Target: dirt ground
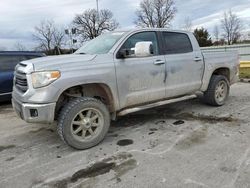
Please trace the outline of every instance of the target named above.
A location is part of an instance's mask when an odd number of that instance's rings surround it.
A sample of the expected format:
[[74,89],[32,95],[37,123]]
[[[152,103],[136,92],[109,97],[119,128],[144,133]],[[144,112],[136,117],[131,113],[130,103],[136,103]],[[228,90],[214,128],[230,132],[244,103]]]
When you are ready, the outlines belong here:
[[32,187],[83,187],[122,187],[126,188],[131,187],[153,188],[164,187],[183,187],[187,188],[210,187],[233,187],[246,188],[250,186],[250,83],[237,83],[231,89],[231,93],[226,105],[218,108],[202,104],[196,99],[168,105],[122,117],[113,123],[108,134],[103,142],[94,148],[82,151],[75,150],[62,143],[55,131],[57,126],[52,125],[28,124],[17,118],[12,109],[10,104],[0,104],[0,188],[15,187],[21,188]]

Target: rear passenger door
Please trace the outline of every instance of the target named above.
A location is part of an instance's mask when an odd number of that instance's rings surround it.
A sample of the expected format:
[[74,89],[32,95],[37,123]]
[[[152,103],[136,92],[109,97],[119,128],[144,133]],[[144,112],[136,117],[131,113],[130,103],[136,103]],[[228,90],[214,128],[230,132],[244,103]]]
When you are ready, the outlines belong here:
[[162,32],[164,51],[166,62],[166,69],[167,73],[166,84],[166,98],[182,95],[188,94],[198,90],[200,88],[201,84],[203,69],[204,67],[202,55],[200,51],[195,51],[192,46],[191,42],[188,35],[184,33],[172,32]]

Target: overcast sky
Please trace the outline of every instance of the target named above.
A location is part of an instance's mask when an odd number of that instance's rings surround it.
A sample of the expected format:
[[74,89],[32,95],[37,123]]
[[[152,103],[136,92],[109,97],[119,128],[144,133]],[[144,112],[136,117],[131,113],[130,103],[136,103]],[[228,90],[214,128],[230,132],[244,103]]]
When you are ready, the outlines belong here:
[[[96,0],[0,0],[0,49],[5,48],[9,50],[13,50],[15,45],[17,42],[22,43],[29,49],[35,46],[32,36],[32,32],[34,31],[34,26],[39,25],[40,21],[46,19],[52,19],[60,26],[65,27],[69,25],[74,17],[75,14],[80,13],[87,9],[96,7]],[[205,27],[212,33],[215,25],[220,25],[220,19],[222,18],[223,12],[230,9],[240,17],[243,21],[245,30],[250,30],[250,0],[226,0],[222,1],[216,0],[174,0],[178,11],[175,18],[172,23],[172,27],[176,29],[181,28],[186,17],[189,17],[192,21],[194,26]],[[120,24],[121,28],[134,28],[135,10],[138,8],[140,0],[99,0],[100,9],[107,8],[111,10],[114,14],[114,16]]]

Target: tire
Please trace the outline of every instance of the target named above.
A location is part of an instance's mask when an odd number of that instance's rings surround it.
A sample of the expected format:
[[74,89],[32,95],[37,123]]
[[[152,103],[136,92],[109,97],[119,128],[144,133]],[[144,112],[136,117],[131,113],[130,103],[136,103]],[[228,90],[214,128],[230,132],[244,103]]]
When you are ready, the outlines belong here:
[[110,124],[110,114],[106,106],[100,101],[96,99],[92,98],[77,98],[72,100],[63,107],[60,113],[58,120],[58,124],[57,131],[62,140],[67,144],[73,148],[81,150],[89,148],[94,146],[100,143],[104,138],[108,131]]
[[229,82],[227,78],[225,76],[221,75],[213,75],[211,78],[208,88],[206,92],[204,92],[204,97],[203,95],[202,101],[207,104],[214,106],[220,106],[224,105],[226,100],[228,97],[230,89]]

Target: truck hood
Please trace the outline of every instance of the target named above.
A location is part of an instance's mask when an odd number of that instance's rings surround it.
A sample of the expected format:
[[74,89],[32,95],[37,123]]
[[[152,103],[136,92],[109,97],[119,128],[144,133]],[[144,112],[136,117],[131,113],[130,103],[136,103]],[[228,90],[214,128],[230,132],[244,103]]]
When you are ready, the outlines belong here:
[[62,68],[66,64],[70,64],[74,63],[77,67],[77,64],[82,65],[83,63],[85,64],[89,63],[93,60],[95,59],[96,55],[83,54],[85,55],[70,54],[72,55],[68,55],[50,56],[38,58],[23,62],[23,63],[28,64],[33,64],[34,70],[34,71],[51,70],[58,70]]

